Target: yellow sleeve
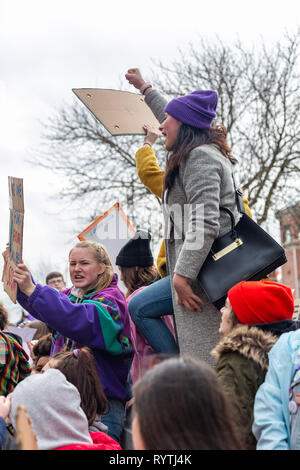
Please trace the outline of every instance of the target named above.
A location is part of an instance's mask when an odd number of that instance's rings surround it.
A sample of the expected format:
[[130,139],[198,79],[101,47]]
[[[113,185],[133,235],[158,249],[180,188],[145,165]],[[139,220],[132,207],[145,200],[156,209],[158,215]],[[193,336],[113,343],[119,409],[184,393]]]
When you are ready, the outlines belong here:
[[248,199],[243,195],[242,194],[242,198],[244,205],[245,211],[248,216],[252,218],[252,214],[248,204]]
[[[142,183],[156,196],[160,198],[162,197],[163,181],[165,172],[159,167],[154,150],[149,145],[145,145],[139,149],[136,153],[135,157],[136,163],[137,173]],[[161,277],[165,277],[167,275],[166,270],[166,260],[165,243],[163,239],[158,255],[157,260],[157,266],[159,273]]]
[[142,183],[155,195],[160,198],[162,197],[163,181],[165,172],[159,167],[155,154],[154,150],[149,145],[145,145],[139,149],[136,153],[135,157],[136,163],[137,173]]

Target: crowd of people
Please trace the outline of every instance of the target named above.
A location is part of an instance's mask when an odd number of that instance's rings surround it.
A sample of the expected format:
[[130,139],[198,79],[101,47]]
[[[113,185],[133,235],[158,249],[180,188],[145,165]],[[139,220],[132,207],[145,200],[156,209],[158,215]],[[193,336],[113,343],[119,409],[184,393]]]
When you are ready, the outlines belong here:
[[[129,69],[125,78],[141,93],[160,123],[159,129],[145,124],[144,143],[135,155],[138,177],[151,192],[161,199],[165,225],[165,231],[157,261],[153,258],[150,233],[141,229],[123,246],[115,260],[111,260],[105,246],[88,240],[76,243],[69,253],[68,260],[71,287],[67,288],[63,276],[58,272],[48,273],[44,285],[36,283],[30,269],[22,262],[16,266],[13,278],[17,285],[17,301],[31,317],[23,326],[37,330],[26,352],[21,338],[7,331],[8,314],[4,306],[0,307],[0,449],[6,450],[18,449],[16,411],[21,404],[27,409],[39,450],[132,450],[219,450],[300,449],[300,322],[293,320],[294,300],[291,287],[266,279],[239,282],[228,291],[225,304],[220,310],[208,299],[197,277],[215,239],[229,230],[232,222],[219,208],[228,206],[238,223],[239,218],[232,175],[236,161],[226,140],[226,129],[221,125],[214,125],[218,96],[214,90],[199,90],[167,102],[142,76],[139,69]],[[153,147],[160,133],[164,137],[167,154],[165,171],[159,167]],[[245,211],[251,216],[247,198],[243,196]],[[119,288],[119,278],[127,288],[125,293]],[[7,247],[3,255],[5,261],[9,253]]]

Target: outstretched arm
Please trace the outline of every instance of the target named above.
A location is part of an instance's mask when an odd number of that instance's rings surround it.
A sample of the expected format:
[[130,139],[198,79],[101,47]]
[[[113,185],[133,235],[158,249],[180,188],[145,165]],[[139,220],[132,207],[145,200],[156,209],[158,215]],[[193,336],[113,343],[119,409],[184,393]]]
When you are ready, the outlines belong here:
[[[117,311],[114,318],[100,301],[92,300],[85,300],[81,303],[72,303],[66,294],[58,292],[50,286],[42,286],[37,283],[31,295],[27,295],[18,290],[17,301],[25,308],[36,318],[46,323],[63,335],[83,345],[98,349],[104,350],[114,355],[122,354],[123,350],[120,338],[124,327],[121,317]],[[29,287],[27,292],[31,292]]]
[[157,119],[161,123],[165,118],[164,109],[167,103],[167,102],[157,91],[152,89],[152,85],[144,80],[139,69],[137,68],[130,68],[125,76],[129,83],[133,85],[137,89],[145,96],[145,101]]
[[125,77],[128,81],[131,84],[137,89],[145,96],[152,90],[152,85],[148,82],[145,81],[139,69],[137,68],[130,68],[125,75]]

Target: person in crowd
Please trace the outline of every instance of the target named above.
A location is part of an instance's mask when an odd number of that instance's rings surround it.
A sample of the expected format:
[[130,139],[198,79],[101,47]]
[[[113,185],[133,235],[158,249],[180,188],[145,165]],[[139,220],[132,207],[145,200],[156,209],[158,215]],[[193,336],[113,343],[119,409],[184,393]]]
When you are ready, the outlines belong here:
[[150,285],[154,282],[159,279],[159,274],[157,269],[154,264],[154,261],[150,245],[151,239],[150,233],[146,231],[138,229],[135,234],[120,250],[116,258],[116,262],[121,274],[120,278],[124,283],[127,290],[126,297],[127,299],[135,292],[139,289],[143,289],[145,286]]
[[[197,90],[188,95],[176,98],[167,103],[161,95],[142,79],[138,69],[129,69],[125,78],[145,95],[145,101],[161,123],[159,130],[165,138],[165,147],[168,153],[163,183],[162,204],[165,222],[165,240],[167,256],[167,271],[171,278],[173,305],[180,352],[190,354],[212,363],[210,352],[219,339],[218,329],[219,313],[213,304],[209,302],[197,279],[198,274],[215,239],[229,231],[231,226],[230,218],[218,208],[225,206],[233,212],[237,224],[239,217],[236,204],[232,175],[233,167],[236,162],[226,141],[226,132],[225,127],[212,125],[216,112],[218,97],[214,90]],[[147,139],[140,151],[154,153],[152,146],[159,133],[156,129],[146,126]]]
[[263,383],[259,388],[256,395],[254,405],[254,421],[252,430],[257,440],[256,450],[300,450],[300,411],[299,413],[300,402],[300,328],[295,331],[291,331],[284,334],[280,337],[269,353],[269,368]]
[[63,275],[59,272],[54,271],[49,273],[48,273],[45,280],[46,284],[60,291],[64,290],[66,288],[66,284]]
[[0,396],[0,448],[1,450],[3,444],[6,432],[6,427],[7,421],[11,406],[11,397]]
[[0,395],[6,396],[13,391],[13,390],[18,383],[31,374],[32,368],[29,361],[29,356],[15,337],[9,333],[4,333],[5,328],[8,326],[8,312],[4,306],[0,302]]
[[[80,405],[81,401],[80,395],[76,387],[72,383],[68,382],[63,373],[55,369],[50,369],[41,374],[36,374],[32,375],[18,385],[11,394],[11,409],[8,418],[12,426],[16,431],[16,412],[19,405],[24,405],[31,420],[33,429],[36,435],[39,450],[121,450],[120,445],[113,439],[103,432],[90,433],[88,429],[88,420],[83,410]],[[5,444],[3,449],[6,450]]]
[[245,449],[256,450],[256,440],[252,432],[253,416],[253,410],[255,395],[259,387],[264,381],[268,366],[268,354],[280,335],[285,332],[299,327],[299,323],[292,320],[294,308],[294,301],[291,289],[287,286],[276,282],[268,281],[242,281],[229,290],[225,305],[221,310],[222,317],[219,331],[223,336],[212,352],[213,356],[217,358],[216,372],[227,398],[240,435],[244,442]]
[[65,375],[66,379],[78,389],[81,399],[81,407],[87,416],[90,432],[96,432],[98,431],[107,432],[107,427],[101,421],[101,417],[107,410],[107,400],[95,366],[93,355],[88,348],[84,347],[82,348],[58,353],[50,358],[41,371],[44,372],[50,368],[58,369]]
[[72,288],[59,292],[48,286],[35,285],[28,267],[22,263],[17,265],[13,277],[18,286],[17,301],[36,318],[42,320],[58,332],[54,338],[54,346],[51,351],[51,356],[60,351],[77,349],[83,346],[90,347],[95,359],[96,367],[108,401],[108,412],[103,418],[103,423],[108,426],[108,434],[116,440],[120,438],[123,424],[125,405],[127,398],[127,379],[133,355],[130,333],[129,316],[125,297],[118,287],[118,280],[106,250],[103,245],[95,242],[85,241],[77,243],[69,252],[69,264],[70,278],[73,284]]
[[[137,230],[136,234],[123,246],[116,258],[116,264],[120,270],[121,275],[120,278],[128,290],[126,296],[128,304],[137,293],[143,291],[146,287],[154,284],[159,278],[158,270],[154,265],[154,261],[150,245],[151,237],[150,233],[142,230]],[[174,353],[178,353],[178,348],[174,336],[174,329],[172,317],[168,316],[159,316],[158,321],[162,323],[159,330],[168,330],[163,336],[169,335],[173,337],[169,342],[173,346],[169,348],[166,344],[162,344],[159,332],[155,329],[157,322],[146,316],[140,323],[134,316],[130,321],[131,327],[132,339],[135,352],[130,372],[132,383],[135,383],[144,373],[147,368],[147,359],[154,354],[163,352]],[[152,338],[154,336],[154,344],[158,343],[157,349],[153,349],[149,344],[148,337]]]
[[50,358],[51,351],[53,338],[51,333],[49,333],[42,337],[34,344],[31,343],[30,348],[30,353],[33,363],[32,374],[37,373],[41,373],[45,365],[46,365]]
[[132,427],[133,442],[135,450],[235,450],[243,449],[235,429],[225,395],[212,367],[201,360],[185,356],[164,360],[146,373],[143,378],[134,385],[134,415]]
[[[147,340],[150,346],[154,349],[159,348],[160,352],[168,354],[173,351],[179,345],[175,345],[172,336],[170,336],[169,331],[162,327],[160,319],[161,315],[173,315],[172,291],[171,288],[170,277],[167,273],[166,268],[166,262],[165,241],[163,239],[158,255],[156,264],[161,278],[158,282],[150,286],[145,290],[141,291],[130,301],[128,306],[131,317],[137,326],[142,330],[144,321],[148,323],[148,318],[155,328],[147,329]],[[165,173],[160,167],[158,163],[154,152],[150,148],[156,139],[156,131],[153,135],[147,125],[145,127],[147,134],[144,140],[144,146],[136,152],[135,158],[136,162],[137,173],[142,183],[157,197],[161,199],[163,190],[163,184]],[[126,75],[127,80],[146,95],[150,92],[152,87],[144,81],[140,72],[138,69],[130,69]],[[243,195],[243,199],[245,211],[250,217],[252,217],[247,198]],[[154,331],[160,334],[151,334]]]

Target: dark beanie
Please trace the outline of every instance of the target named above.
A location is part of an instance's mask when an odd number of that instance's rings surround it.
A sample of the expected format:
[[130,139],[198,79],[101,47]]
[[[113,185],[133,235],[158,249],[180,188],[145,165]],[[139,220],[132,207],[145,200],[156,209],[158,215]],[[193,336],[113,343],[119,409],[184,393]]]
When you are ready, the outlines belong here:
[[132,267],[137,266],[141,267],[152,266],[154,262],[150,246],[151,237],[150,233],[142,230],[137,230],[133,238],[128,241],[122,248],[117,256],[115,265],[123,267]]
[[189,94],[172,100],[165,106],[165,112],[181,122],[197,128],[210,128],[212,122],[216,115],[216,110],[218,99],[217,92],[212,90],[197,90]]

